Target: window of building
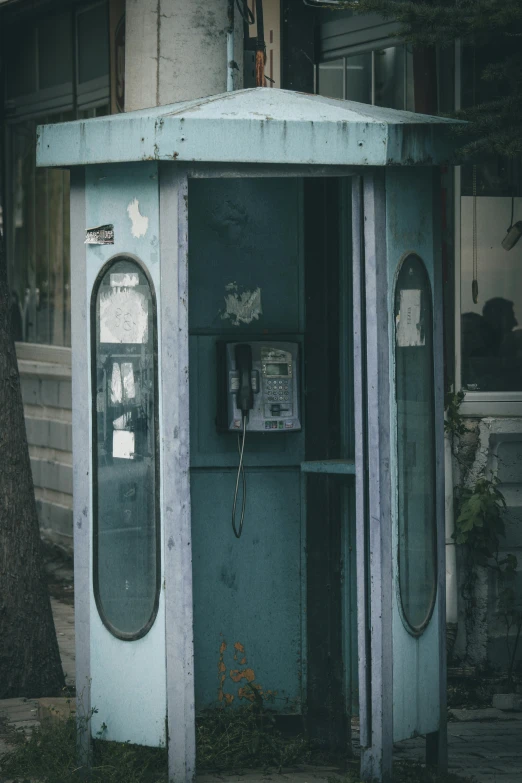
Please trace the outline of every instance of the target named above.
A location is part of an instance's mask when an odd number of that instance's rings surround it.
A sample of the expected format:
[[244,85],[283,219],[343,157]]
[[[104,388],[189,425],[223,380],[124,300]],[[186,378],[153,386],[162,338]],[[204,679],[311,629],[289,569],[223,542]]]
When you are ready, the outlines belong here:
[[501,244],[512,224],[522,219],[522,195],[518,178],[510,182],[509,167],[500,165],[500,172],[498,165],[463,167],[460,204],[461,235],[460,240],[460,315],[461,341],[461,383],[464,390],[470,392],[522,392],[522,241],[507,251]]
[[[465,412],[480,414],[517,412],[514,408],[522,402],[522,240],[508,250],[501,245],[511,226],[522,219],[522,171],[520,166],[499,157],[475,165],[467,164],[456,170],[456,230],[456,371],[457,385],[466,392]],[[470,46],[462,48],[461,69],[457,81],[457,102],[460,98],[463,106],[475,105],[492,97],[490,84],[480,79],[481,68],[497,54]]]
[[405,45],[397,45],[347,55],[333,60],[327,60],[318,64],[317,71],[317,93],[329,97],[348,100],[396,109],[413,110],[413,69],[411,53]]
[[67,121],[109,113],[108,9],[106,1],[28,22],[9,31],[10,46],[6,60],[6,80],[5,180],[6,206],[4,218],[8,275],[11,293],[11,313],[15,341],[70,346],[70,245],[69,222],[69,171],[36,168],[36,127],[41,124]]

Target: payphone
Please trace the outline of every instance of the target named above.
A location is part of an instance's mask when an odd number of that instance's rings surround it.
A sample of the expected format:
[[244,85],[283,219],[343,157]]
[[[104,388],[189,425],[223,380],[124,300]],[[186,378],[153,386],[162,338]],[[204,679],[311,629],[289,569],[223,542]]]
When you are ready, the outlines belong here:
[[[191,783],[195,769],[195,715],[218,695],[219,708],[239,707],[250,689],[274,695],[279,713],[299,719],[323,708],[318,696],[331,688],[330,670],[348,671],[343,653],[357,636],[359,665],[358,688],[362,780],[391,781],[394,742],[424,734],[429,761],[446,764],[442,318],[438,167],[448,162],[456,144],[449,132],[456,121],[261,87],[142,111],[46,126],[38,130],[38,166],[71,167],[71,278],[76,670],[79,718],[94,708],[79,745],[87,757],[91,738],[168,748],[170,782]],[[284,337],[315,347],[338,357],[343,386],[334,379],[343,431],[356,452],[339,455],[314,441],[330,437],[320,406],[311,404],[303,426],[298,346]],[[346,553],[331,566],[317,487],[344,476],[353,476],[354,515],[335,527],[335,551]],[[221,534],[235,480],[234,533],[241,536],[245,497],[237,530],[235,516],[247,436],[254,447],[249,455],[251,493],[263,536],[246,529],[239,549]],[[339,258],[340,299],[321,295],[335,287],[314,290],[309,281],[326,279],[325,252],[343,242],[350,250]],[[422,449],[410,443],[426,410],[430,420],[432,446]],[[321,605],[318,590],[326,564],[340,586]],[[423,354],[423,375],[415,380],[424,406],[412,397],[410,379],[418,352]],[[220,392],[208,380],[216,341],[220,343]],[[323,178],[339,178],[338,210],[332,211]],[[357,561],[357,613],[351,602],[356,583],[345,570],[353,548]],[[308,401],[327,379],[317,372],[308,377]],[[324,656],[323,626],[335,640],[335,657]],[[335,327],[333,349],[328,328],[316,334],[327,310]],[[316,228],[315,197],[329,219]],[[239,472],[235,478],[236,457],[230,431],[239,436]],[[432,343],[423,324],[430,296]],[[426,491],[408,491],[422,471]],[[313,232],[300,230],[313,213]],[[212,417],[218,398],[218,435]]]
[[[267,433],[301,431],[299,404],[299,344],[292,342],[259,341],[246,343],[218,341],[218,388],[219,392],[217,426],[219,431],[236,431],[238,435],[239,464],[235,488],[232,515],[232,527],[237,538],[241,537],[246,505],[246,482],[243,460],[247,431]],[[239,528],[236,527],[236,509],[240,480],[243,487],[242,507]]]

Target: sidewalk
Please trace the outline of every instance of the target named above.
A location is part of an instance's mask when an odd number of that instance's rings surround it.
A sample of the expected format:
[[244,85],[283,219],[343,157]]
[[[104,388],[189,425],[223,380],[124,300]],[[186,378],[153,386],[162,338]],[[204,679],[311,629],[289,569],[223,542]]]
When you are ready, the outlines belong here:
[[[513,713],[490,709],[474,710],[451,710],[452,719],[448,725],[449,764],[451,772],[473,777],[480,783],[522,783],[522,713]],[[74,684],[75,670],[74,629],[74,607],[55,599],[51,599],[62,662],[68,686]],[[38,721],[38,704],[37,700],[11,699],[0,701],[0,754],[6,749],[5,742],[2,737],[2,725],[8,724],[29,731]],[[268,776],[274,779],[283,777],[287,782],[304,783],[313,779],[318,783],[325,783],[335,777],[333,768],[314,769],[300,773]],[[398,743],[395,747],[395,759],[423,761],[425,743],[422,737]],[[254,783],[267,780],[267,775],[252,772],[242,776],[214,776],[207,773],[197,777],[203,783],[231,781],[240,780],[244,783]]]

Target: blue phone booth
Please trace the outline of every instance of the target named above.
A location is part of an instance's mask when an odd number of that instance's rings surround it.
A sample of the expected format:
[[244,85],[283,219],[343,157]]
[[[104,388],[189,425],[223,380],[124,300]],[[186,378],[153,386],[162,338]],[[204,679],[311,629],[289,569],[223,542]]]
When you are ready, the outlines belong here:
[[206,708],[234,709],[260,696],[282,718],[328,745],[346,746],[352,716],[359,713],[363,779],[391,780],[393,743],[418,734],[427,735],[427,757],[444,768],[446,755],[442,335],[438,165],[451,160],[450,120],[260,87],[147,110],[39,128],[37,165],[71,168],[73,424],[77,692],[82,711],[97,708],[91,722],[92,736],[153,746],[168,745],[170,780],[191,781],[195,770],[195,718]]

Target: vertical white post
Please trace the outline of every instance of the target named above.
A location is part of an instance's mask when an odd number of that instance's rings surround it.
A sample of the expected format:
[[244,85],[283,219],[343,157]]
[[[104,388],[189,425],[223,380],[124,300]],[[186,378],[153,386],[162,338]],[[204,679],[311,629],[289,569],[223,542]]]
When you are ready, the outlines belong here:
[[72,379],[73,500],[74,571],[75,591],[75,644],[78,735],[80,764],[88,764],[90,757],[90,723],[85,721],[90,712],[90,617],[91,571],[90,531],[92,522],[92,507],[90,486],[91,458],[89,348],[90,343],[86,273],[86,246],[84,242],[86,223],[85,194],[85,178],[83,170],[75,169],[71,172],[71,292]]
[[162,508],[164,531],[166,630],[167,706],[169,782],[178,783],[192,782],[195,772],[195,732],[191,520],[189,461],[190,454],[189,437],[188,310],[188,232],[187,209],[188,184],[186,174],[178,172],[172,164],[162,164],[160,170],[161,311],[160,317],[161,353],[159,359],[162,369],[161,394]]

